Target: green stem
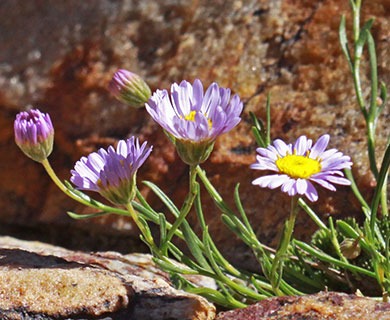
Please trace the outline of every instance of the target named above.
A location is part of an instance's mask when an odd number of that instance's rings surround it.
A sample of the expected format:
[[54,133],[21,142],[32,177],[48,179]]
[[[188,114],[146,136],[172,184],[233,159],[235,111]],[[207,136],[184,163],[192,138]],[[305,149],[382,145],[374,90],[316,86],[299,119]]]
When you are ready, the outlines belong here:
[[[370,162],[370,168],[376,179],[378,176],[378,170],[376,165],[375,144],[376,101],[377,91],[377,82],[376,61],[374,44],[370,34],[367,35],[369,46],[371,73],[371,94],[370,109],[367,110],[363,96],[360,75],[360,65],[363,49],[363,45],[360,40],[361,35],[360,26],[360,14],[361,0],[357,0],[356,2],[350,1],[353,9],[353,27],[355,50],[354,54],[352,75],[353,74],[354,85],[358,103],[366,121],[367,129],[368,154]],[[366,30],[362,30],[362,32],[370,32]]]
[[107,213],[112,213],[124,216],[128,216],[128,211],[120,208],[113,207],[106,205],[90,198],[85,194],[78,190],[72,190],[71,187],[67,187],[58,177],[51,166],[49,161],[46,159],[41,162],[41,163],[45,169],[49,176],[60,190],[65,194],[74,200],[86,206],[101,210]]
[[172,238],[176,231],[183,222],[190,211],[192,207],[194,201],[197,194],[196,179],[196,171],[197,165],[193,165],[195,166],[190,166],[189,175],[189,192],[180,211],[179,215],[173,224],[166,237],[161,245],[161,251],[165,254],[167,254],[168,244]]
[[355,43],[358,41],[360,33],[360,16],[361,0],[357,0],[355,3],[353,0],[350,0],[351,5],[353,10],[353,34]]
[[370,166],[370,168],[376,180],[378,179],[378,169],[376,164],[375,143],[375,120],[366,119],[367,131],[367,132],[368,154]]
[[128,203],[126,206],[130,216],[133,220],[137,226],[140,231],[145,242],[149,247],[153,255],[160,258],[163,258],[160,251],[156,245],[155,246],[154,240],[151,234],[150,230],[148,230],[145,224],[140,220],[138,215],[134,209],[131,203]]
[[61,191],[65,193],[66,195],[79,202],[87,206],[91,206],[91,204],[87,201],[83,199],[75,194],[65,186],[65,185],[58,177],[51,166],[51,165],[48,159],[44,159],[41,163],[45,169],[49,176]]
[[387,217],[389,212],[388,213],[387,195],[387,189],[388,179],[388,175],[385,176],[385,182],[384,180],[383,186],[381,189],[381,199],[382,215],[385,217]]
[[329,218],[330,232],[330,239],[333,246],[340,260],[345,263],[348,263],[348,261],[341,251],[340,243],[339,242],[337,238],[336,230],[334,227],[334,225],[332,217]]
[[370,206],[369,206],[360,192],[354,178],[351,170],[349,169],[344,169],[345,176],[346,176],[351,183],[351,188],[355,196],[363,207],[365,208],[364,212],[365,214],[370,211]]
[[281,296],[282,292],[279,289],[279,285],[281,280],[284,266],[284,261],[291,239],[295,224],[295,222],[298,210],[298,198],[295,196],[291,198],[290,214],[288,219],[285,223],[285,226],[279,246],[272,263],[270,278],[274,293]]
[[[389,215],[389,211],[387,201],[388,203],[388,184],[389,168],[390,164],[389,159],[386,158],[389,157],[388,151],[390,148],[390,136],[389,136],[384,157],[382,161],[382,163],[379,174],[379,179],[377,179],[381,181],[383,179],[383,184],[381,188],[381,200],[382,214],[385,218]],[[383,174],[383,178],[382,177]]]
[[376,185],[374,196],[371,205],[371,213],[370,224],[371,234],[373,235],[375,230],[377,215],[378,208],[381,197],[383,187],[386,185],[384,184],[387,179],[388,172],[390,165],[390,146],[388,146],[385,152],[380,171],[378,176],[377,187]]
[[365,103],[363,98],[361,84],[359,71],[360,67],[360,61],[361,57],[359,56],[360,57],[355,56],[354,58],[353,69],[353,77],[356,95],[357,99],[360,109],[366,118],[367,118],[367,111],[365,107]]
[[204,171],[198,166],[196,170],[199,177],[203,183],[208,192],[217,205],[221,210],[222,212],[234,214],[232,211],[224,201],[220,194],[218,192],[211,183]]
[[317,215],[307,204],[302,198],[298,198],[298,203],[300,206],[309,216],[317,225],[320,229],[328,231],[328,228],[321,220]]
[[354,55],[352,72],[353,76],[354,85],[358,103],[361,110],[366,118],[368,116],[363,97],[361,85],[360,74],[360,63],[362,52],[362,50],[359,50],[358,44],[360,36],[360,14],[361,0],[357,0],[355,3],[353,0],[350,0],[351,5],[353,10],[353,38],[355,46],[354,47]]

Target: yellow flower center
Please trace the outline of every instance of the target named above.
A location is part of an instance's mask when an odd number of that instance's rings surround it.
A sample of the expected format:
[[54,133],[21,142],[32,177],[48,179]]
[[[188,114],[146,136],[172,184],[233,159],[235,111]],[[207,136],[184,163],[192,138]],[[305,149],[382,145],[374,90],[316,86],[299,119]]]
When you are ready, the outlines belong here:
[[286,174],[292,178],[298,179],[299,178],[304,179],[308,178],[314,174],[321,172],[321,165],[319,160],[309,158],[308,156],[296,155],[289,155],[289,154],[285,156],[276,160],[276,165],[281,172]]
[[190,121],[195,121],[196,111],[191,111],[189,114],[184,117],[185,120]]
[[[184,117],[185,120],[190,121],[195,121],[196,111],[192,110],[189,114]],[[209,129],[210,128],[212,127],[212,123],[211,119],[207,118],[207,115],[205,115],[208,120]]]

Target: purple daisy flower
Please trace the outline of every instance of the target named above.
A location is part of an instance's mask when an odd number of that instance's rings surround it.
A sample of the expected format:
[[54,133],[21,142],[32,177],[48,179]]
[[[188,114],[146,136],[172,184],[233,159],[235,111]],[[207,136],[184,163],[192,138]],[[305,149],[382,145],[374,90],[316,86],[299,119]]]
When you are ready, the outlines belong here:
[[319,185],[332,191],[337,190],[333,184],[348,185],[352,184],[349,180],[343,177],[342,169],[350,169],[352,164],[350,157],[344,155],[336,149],[325,150],[329,142],[329,135],[326,134],[320,137],[316,143],[312,146],[312,140],[304,136],[299,137],[294,145],[286,143],[278,139],[271,145],[266,148],[257,148],[257,162],[251,165],[251,169],[260,170],[270,170],[278,173],[276,174],[268,175],[255,179],[252,184],[273,189],[280,187],[282,191],[287,193],[291,196],[300,195],[305,195],[312,203],[318,199],[318,194],[312,182],[319,184]]
[[46,114],[36,109],[31,110],[18,113],[14,122],[14,126],[15,142],[24,153],[29,157],[38,162],[44,161],[51,153],[53,148],[54,134],[54,129],[49,114]]
[[147,147],[145,142],[140,146],[138,139],[132,138],[119,141],[116,149],[110,145],[107,150],[102,148],[96,152],[92,153],[86,157],[82,157],[75,165],[74,170],[71,171],[71,182],[75,184],[78,189],[99,192],[103,197],[116,204],[127,204],[134,198],[135,192],[135,186],[136,172],[145,161],[152,151],[152,147]]
[[179,86],[176,82],[171,87],[171,97],[166,90],[157,90],[152,96],[146,105],[147,110],[154,120],[177,139],[188,140],[199,142],[203,140],[214,140],[220,135],[229,131],[237,125],[241,119],[239,115],[242,111],[243,105],[238,96],[234,95],[230,100],[231,91],[227,88],[221,88],[215,83],[211,84],[204,94],[202,82],[197,78],[192,85],[186,81],[182,81]]
[[186,163],[193,164],[201,163],[206,160],[211,151],[208,147],[212,145],[216,138],[220,135],[229,131],[237,125],[241,121],[240,114],[243,108],[243,104],[237,94],[231,98],[231,91],[227,88],[220,88],[217,83],[212,83],[204,93],[202,82],[197,78],[192,85],[186,81],[182,81],[179,85],[176,83],[172,84],[170,96],[167,90],[157,90],[145,105],[147,110],[154,120],[161,125],[175,143],[177,147],[179,154]]

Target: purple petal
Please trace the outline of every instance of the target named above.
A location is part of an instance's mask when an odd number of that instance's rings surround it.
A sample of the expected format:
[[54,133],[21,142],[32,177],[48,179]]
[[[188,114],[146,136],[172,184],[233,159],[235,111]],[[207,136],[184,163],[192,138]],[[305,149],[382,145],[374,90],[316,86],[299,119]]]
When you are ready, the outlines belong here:
[[305,193],[305,196],[312,202],[314,202],[318,200],[318,195],[317,191],[313,185],[312,185],[309,180],[308,183],[307,189]]
[[[227,107],[228,107],[231,93],[231,90],[227,88],[220,88],[219,91],[221,99],[220,104],[220,105],[225,111]],[[235,96],[233,96],[231,103],[233,105],[237,104],[237,97],[239,102],[239,99],[237,95],[235,95]]]
[[219,87],[216,83],[212,83],[205,93],[201,109],[203,113],[207,115],[213,119],[215,110],[218,106],[220,102]]
[[334,175],[330,175],[326,177],[326,180],[332,183],[334,183],[342,185],[351,185],[351,181],[345,178],[341,177],[333,176]]
[[194,109],[196,110],[200,110],[202,104],[203,98],[203,91],[204,93],[202,82],[198,79],[196,79],[193,84],[193,95]]
[[315,159],[321,155],[325,150],[329,142],[330,137],[328,134],[324,134],[326,135],[321,136],[314,145],[310,152],[310,158]]
[[317,183],[318,184],[327,189],[332,191],[336,191],[336,188],[331,184],[324,179],[322,178],[313,178],[313,176],[310,180]]

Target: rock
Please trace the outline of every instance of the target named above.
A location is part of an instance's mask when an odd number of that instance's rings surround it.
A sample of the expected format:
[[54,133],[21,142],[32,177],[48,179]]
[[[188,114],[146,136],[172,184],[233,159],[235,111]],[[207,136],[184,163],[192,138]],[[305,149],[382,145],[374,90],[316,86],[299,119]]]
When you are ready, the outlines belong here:
[[[163,272],[154,265],[149,254],[134,254],[124,255],[114,252],[107,252],[87,253],[71,251],[43,243],[23,241],[8,237],[0,237],[0,315],[2,319],[56,319],[60,318],[73,319],[129,319],[212,320],[215,316],[215,307],[205,299],[199,296],[174,289],[167,274]],[[198,284],[215,286],[215,284],[208,282],[198,282]],[[192,281],[206,281],[201,278],[191,277]]]
[[[331,133],[331,145],[352,156],[357,183],[365,197],[370,198],[375,183],[369,172],[366,154],[365,126],[355,101],[350,74],[338,42],[338,26],[342,14],[347,14],[348,28],[351,23],[348,2],[335,0],[324,1],[240,0],[179,2],[173,1],[102,0],[93,4],[77,0],[28,2],[21,0],[3,0],[0,4],[2,15],[0,23],[0,134],[1,138],[0,179],[1,232],[29,239],[40,239],[72,248],[93,250],[114,249],[123,252],[140,250],[137,231],[127,218],[110,216],[88,221],[73,221],[64,213],[68,210],[84,213],[89,211],[68,199],[54,186],[40,166],[23,156],[14,143],[12,125],[16,112],[33,106],[50,113],[56,130],[55,149],[50,159],[61,179],[69,179],[74,163],[83,155],[134,134],[154,145],[153,154],[139,173],[139,180],[151,180],[160,186],[180,208],[185,195],[188,173],[160,128],[141,110],[130,109],[111,98],[106,89],[109,79],[118,68],[129,69],[143,76],[153,89],[166,88],[175,80],[200,78],[207,84],[215,81],[239,94],[245,103],[242,122],[234,131],[219,138],[212,156],[204,165],[210,178],[225,199],[233,205],[232,195],[236,183],[240,183],[242,201],[260,239],[266,244],[275,245],[289,208],[289,198],[279,192],[255,188],[250,182],[260,174],[247,168],[255,159],[255,141],[249,133],[251,126],[249,111],[264,119],[266,94],[271,93],[272,117],[272,137],[293,141],[303,133],[314,139],[325,133]],[[389,1],[373,0],[363,3],[362,21],[374,16],[373,35],[377,44],[380,79],[390,83],[389,24]],[[245,247],[223,227],[212,200],[204,195],[204,210],[210,231],[226,256],[239,265],[257,270],[257,266]],[[320,199],[313,207],[322,218],[352,216],[363,218],[360,206],[348,188],[339,187],[336,193],[320,191]],[[378,161],[382,156],[390,130],[385,120],[390,116],[386,107],[378,125],[377,136]],[[306,215],[299,214],[295,236],[305,239],[309,237],[315,228]],[[141,190],[157,211],[168,212],[147,188]],[[367,64],[363,62],[362,79],[365,84],[369,75]],[[191,222],[196,225],[195,215],[190,215]]]
[[272,319],[277,320],[288,319],[292,320],[305,319],[310,319],[355,320],[365,319],[366,320],[383,320],[390,319],[390,303],[379,302],[372,299],[349,294],[350,295],[334,292],[321,292],[316,294],[297,297],[278,297],[267,299],[245,308],[219,313],[216,320],[261,320]]
[[[48,265],[38,269],[33,268],[19,267],[22,269],[4,268],[0,272],[1,292],[0,315],[9,319],[18,319],[23,315],[27,315],[32,318],[41,315],[54,318],[58,317],[91,316],[101,316],[107,313],[114,313],[129,306],[132,298],[132,288],[128,287],[117,277],[97,270],[83,267],[70,267],[66,265]],[[23,253],[14,251],[10,253],[5,250],[1,250],[3,255],[12,260],[13,256],[19,258],[28,259],[29,254],[22,257]]]

